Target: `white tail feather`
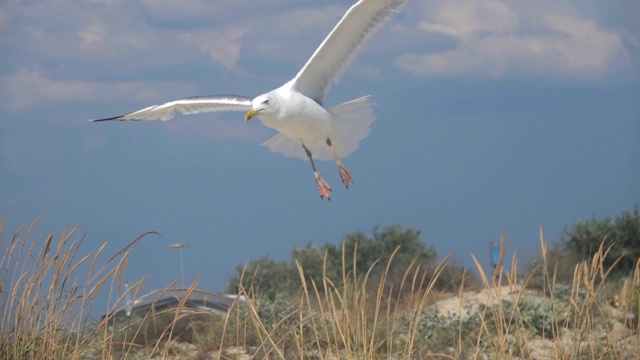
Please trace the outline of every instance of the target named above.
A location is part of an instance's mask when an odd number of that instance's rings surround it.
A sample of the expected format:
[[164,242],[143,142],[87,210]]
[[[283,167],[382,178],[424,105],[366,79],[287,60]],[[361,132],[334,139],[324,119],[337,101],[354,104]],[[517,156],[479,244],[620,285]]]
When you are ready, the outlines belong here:
[[[373,110],[374,103],[369,101],[369,96],[364,96],[333,107],[328,110],[332,116],[331,127],[331,141],[337,153],[340,157],[346,157],[357,149],[361,140],[365,138],[370,132],[370,125],[376,119]],[[308,159],[299,141],[292,139],[281,133],[280,133],[261,144],[271,151],[281,153],[288,157],[295,157]],[[304,144],[312,151],[314,159],[319,160],[329,160],[334,158],[325,142],[326,139],[319,140]]]

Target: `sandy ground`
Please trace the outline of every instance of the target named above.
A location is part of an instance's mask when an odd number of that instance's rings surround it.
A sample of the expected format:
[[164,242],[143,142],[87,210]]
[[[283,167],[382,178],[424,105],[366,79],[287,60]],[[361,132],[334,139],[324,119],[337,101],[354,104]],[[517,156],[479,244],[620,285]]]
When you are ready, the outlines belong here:
[[[564,359],[583,358],[584,353],[597,354],[599,348],[606,348],[614,354],[613,359],[640,359],[640,335],[634,333],[620,322],[613,320],[603,324],[593,324],[600,330],[594,331],[586,337],[564,328],[561,336],[556,339],[548,339],[538,336],[527,341],[527,346],[531,351],[527,358],[536,359]],[[531,290],[524,289],[519,286],[505,286],[492,289],[486,289],[474,292],[468,292],[438,301],[430,307],[436,309],[442,314],[454,316],[460,315],[463,320],[478,311],[478,306],[482,304],[490,306],[503,301],[515,302],[526,296],[528,300],[544,297],[541,293]],[[599,310],[608,314],[606,318],[615,319],[621,319],[623,315],[615,308],[607,304]]]
[[[551,339],[544,338],[539,336],[526,340],[526,352],[514,350],[513,359],[591,359],[595,355],[597,359],[613,359],[636,360],[640,359],[640,335],[633,332],[620,322],[613,320],[591,325],[597,330],[591,332],[586,336],[568,329],[561,330],[561,336]],[[456,317],[459,313],[463,320],[477,312],[480,305],[494,305],[504,301],[517,302],[526,297],[528,301],[544,298],[542,293],[517,286],[504,286],[496,288],[477,291],[470,291],[441,300],[430,306],[430,309],[437,309],[441,314]],[[219,355],[224,359],[232,359],[247,360],[253,358],[242,349],[236,348],[225,348],[221,355],[215,350],[199,356],[195,356],[198,352],[196,346],[191,344],[174,343],[170,352],[177,355],[167,357],[171,359],[217,359]],[[616,319],[622,316],[616,308],[606,304],[600,311],[607,314],[603,318]],[[185,356],[186,353],[194,356]]]

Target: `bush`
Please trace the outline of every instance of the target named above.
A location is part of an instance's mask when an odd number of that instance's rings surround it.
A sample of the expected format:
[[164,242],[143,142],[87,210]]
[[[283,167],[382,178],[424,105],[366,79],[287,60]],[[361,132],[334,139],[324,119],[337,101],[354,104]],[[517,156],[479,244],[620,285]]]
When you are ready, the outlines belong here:
[[616,217],[612,218],[597,219],[595,216],[585,221],[579,221],[569,229],[565,229],[561,235],[560,239],[566,253],[579,261],[590,259],[598,250],[601,244],[610,249],[604,262],[605,268],[612,268],[611,277],[628,276],[633,270],[636,263],[640,257],[640,213],[636,205],[632,213],[626,210]]
[[[424,271],[432,270],[437,254],[434,248],[429,246],[421,239],[419,230],[393,225],[385,228],[381,231],[374,230],[371,238],[360,231],[347,235],[339,245],[329,243],[319,248],[310,244],[300,248],[293,248],[291,261],[277,261],[266,258],[248,262],[245,266],[236,266],[237,273],[228,280],[227,292],[238,293],[241,289],[252,290],[255,294],[273,300],[278,293],[295,294],[302,290],[297,263],[303,269],[307,287],[312,289],[315,285],[319,291],[323,291],[324,277],[328,278],[334,286],[341,286],[346,272],[353,278],[358,279],[368,274],[374,284],[384,274],[390,287],[400,283],[409,266],[419,267]],[[393,256],[395,261],[390,262]]]

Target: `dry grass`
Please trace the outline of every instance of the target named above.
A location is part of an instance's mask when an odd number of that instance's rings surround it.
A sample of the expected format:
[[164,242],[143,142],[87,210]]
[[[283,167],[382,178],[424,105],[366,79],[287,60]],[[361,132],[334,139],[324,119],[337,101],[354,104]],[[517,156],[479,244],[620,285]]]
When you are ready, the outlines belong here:
[[[1,305],[0,310],[0,359],[252,359],[429,359],[433,358],[518,359],[632,359],[640,348],[637,318],[627,317],[640,307],[640,268],[616,290],[618,309],[610,307],[605,298],[612,291],[607,286],[608,269],[602,263],[609,249],[601,247],[591,260],[576,265],[571,285],[556,282],[556,264],[547,263],[547,246],[540,231],[541,267],[528,274],[517,274],[517,256],[512,257],[508,271],[501,260],[494,272],[488,273],[476,259],[477,271],[482,282],[482,291],[460,287],[457,294],[452,295],[456,311],[446,314],[433,307],[434,300],[443,298],[434,286],[446,265],[446,259],[433,269],[427,271],[411,263],[400,283],[391,283],[386,276],[393,257],[382,276],[374,278],[354,272],[356,257],[342,260],[342,284],[338,287],[325,276],[322,285],[306,281],[305,271],[298,263],[298,272],[304,289],[298,296],[278,298],[274,301],[263,299],[251,287],[240,289],[247,301],[234,303],[226,317],[186,308],[181,303],[177,308],[124,319],[113,316],[117,304],[122,304],[125,296],[138,297],[143,280],[124,290],[122,280],[126,269],[129,250],[143,235],[105,261],[105,245],[86,255],[80,255],[84,236],[69,228],[58,235],[32,239],[37,222],[20,228],[8,239],[4,239],[4,218],[0,226],[0,248],[5,249],[0,264]],[[93,324],[87,320],[98,296],[109,298],[110,315]],[[532,291],[527,284],[541,277],[542,290]],[[487,299],[472,308],[467,301],[473,296]],[[196,290],[197,281],[186,290]]]
[[[126,269],[129,248],[147,234],[143,234],[107,260],[103,262],[106,243],[91,253],[81,256],[80,248],[85,238],[76,228],[63,230],[57,238],[53,233],[43,239],[36,237],[32,239],[34,230],[40,219],[27,226],[21,226],[9,239],[5,238],[5,216],[0,223],[0,247],[4,252],[0,260],[0,359],[76,359],[84,357],[97,348],[106,349],[110,347],[112,337],[105,332],[99,333],[100,325],[92,322],[89,315],[98,296],[106,296],[113,305],[120,302],[119,294]],[[140,283],[129,290],[138,291]]]

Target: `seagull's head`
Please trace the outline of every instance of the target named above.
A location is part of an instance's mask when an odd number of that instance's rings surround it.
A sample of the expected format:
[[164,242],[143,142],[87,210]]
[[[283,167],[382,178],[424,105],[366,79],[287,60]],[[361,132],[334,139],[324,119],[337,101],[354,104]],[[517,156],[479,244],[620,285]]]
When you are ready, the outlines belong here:
[[254,98],[251,102],[251,109],[247,112],[245,116],[245,120],[248,121],[254,117],[260,114],[269,114],[273,110],[273,106],[275,101],[274,97],[269,94],[264,94]]

